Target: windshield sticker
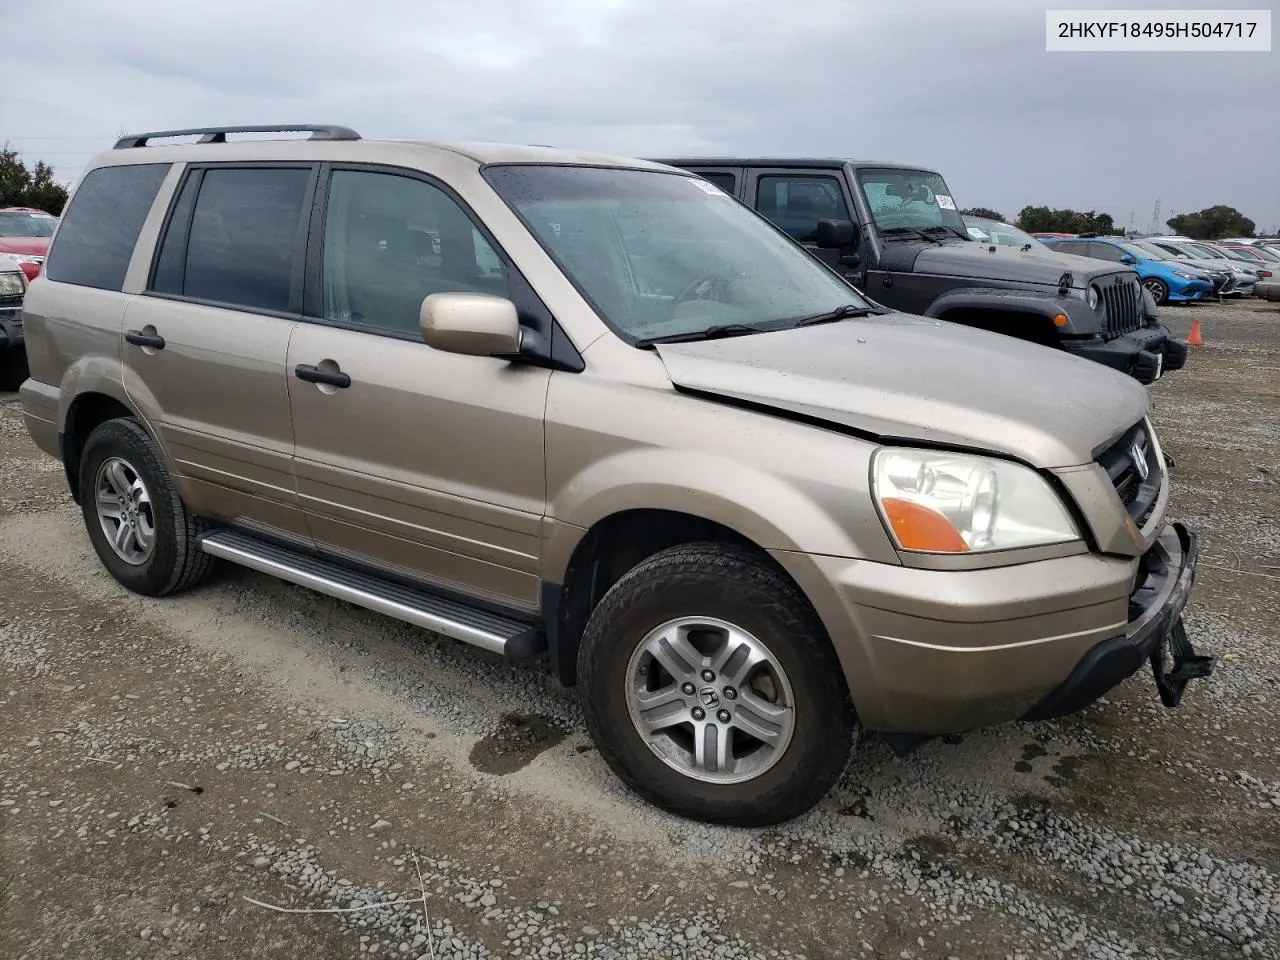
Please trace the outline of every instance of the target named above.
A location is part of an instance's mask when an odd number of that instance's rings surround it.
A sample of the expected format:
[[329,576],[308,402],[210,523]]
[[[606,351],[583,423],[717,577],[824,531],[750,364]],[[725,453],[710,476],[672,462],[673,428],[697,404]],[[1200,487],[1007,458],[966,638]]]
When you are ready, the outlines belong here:
[[935,194],[935,198],[939,207],[945,209],[955,210],[956,206],[953,200],[950,196],[941,194]]

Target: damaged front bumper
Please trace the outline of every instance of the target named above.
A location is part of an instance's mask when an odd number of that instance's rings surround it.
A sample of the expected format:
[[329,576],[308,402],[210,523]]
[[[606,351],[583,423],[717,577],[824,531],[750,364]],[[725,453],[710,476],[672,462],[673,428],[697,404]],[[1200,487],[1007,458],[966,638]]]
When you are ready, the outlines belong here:
[[1022,718],[1031,721],[1062,717],[1084,708],[1139,670],[1147,662],[1162,702],[1166,707],[1177,707],[1190,680],[1208,677],[1216,666],[1217,656],[1197,654],[1188,638],[1182,617],[1196,574],[1198,547],[1196,534],[1183,523],[1172,523],[1142,558],[1129,604],[1129,622],[1126,633],[1100,641],[1083,656],[1070,675]]

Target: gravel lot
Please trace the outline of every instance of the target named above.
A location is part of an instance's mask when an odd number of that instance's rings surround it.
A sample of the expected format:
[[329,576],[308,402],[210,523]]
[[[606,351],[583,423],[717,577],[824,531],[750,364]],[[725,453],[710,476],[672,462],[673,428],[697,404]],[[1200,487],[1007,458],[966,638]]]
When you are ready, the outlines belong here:
[[1163,709],[1145,672],[1084,713],[1055,723],[1013,725],[929,744],[904,761],[875,740],[864,743],[839,788],[812,814],[777,829],[746,831],[705,827],[658,813],[623,791],[588,745],[574,698],[534,665],[515,665],[250,572],[229,568],[195,592],[157,602],[124,593],[96,563],[56,465],[28,442],[14,394],[0,394],[0,950],[3,958],[272,957],[921,958],[1280,957],[1280,374],[1280,306],[1253,302],[1166,310],[1180,335],[1199,317],[1206,346],[1194,348],[1189,366],[1154,387],[1155,417],[1166,449],[1176,457],[1174,512],[1201,532],[1204,563],[1187,617],[1195,641],[1225,656],[1217,672],[1176,712]]

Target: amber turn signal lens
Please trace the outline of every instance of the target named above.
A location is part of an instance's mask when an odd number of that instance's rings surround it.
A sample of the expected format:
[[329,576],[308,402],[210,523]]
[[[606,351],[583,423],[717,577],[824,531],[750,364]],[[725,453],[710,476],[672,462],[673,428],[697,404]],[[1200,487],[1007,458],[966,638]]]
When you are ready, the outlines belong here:
[[914,502],[899,498],[884,498],[881,502],[896,537],[903,548],[909,550],[952,553],[967,552],[969,548],[957,530],[942,513]]
[[1064,314],[1059,313],[1053,317],[1053,321],[1057,327],[1065,326],[1069,321],[1068,317]]

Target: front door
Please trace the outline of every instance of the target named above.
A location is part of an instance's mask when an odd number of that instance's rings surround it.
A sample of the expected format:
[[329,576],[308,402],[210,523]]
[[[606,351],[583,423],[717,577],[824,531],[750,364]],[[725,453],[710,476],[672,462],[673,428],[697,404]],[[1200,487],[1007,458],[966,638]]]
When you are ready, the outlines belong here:
[[543,416],[551,371],[492,358],[463,356],[434,350],[422,341],[419,325],[420,302],[433,292],[476,291],[507,295],[510,268],[455,197],[432,181],[412,173],[334,165],[322,186],[322,233],[311,250],[314,299],[290,343],[288,366],[299,500],[319,549],[346,560],[496,604],[536,611],[538,601],[541,523],[546,501]]
[[306,225],[315,171],[313,164],[255,166],[212,165],[188,170],[159,245],[159,254],[146,293],[130,301],[124,320],[125,387],[140,410],[153,422],[172,461],[184,499],[194,512],[310,545],[305,521],[297,506],[292,471],[293,442],[286,369],[288,344],[300,312]]
[[854,285],[860,282],[860,269],[848,262],[843,251],[817,248],[818,221],[822,219],[852,220],[856,224],[841,176],[834,172],[816,171],[801,173],[763,168],[749,169],[745,199],[756,211],[803,245],[813,254]]

